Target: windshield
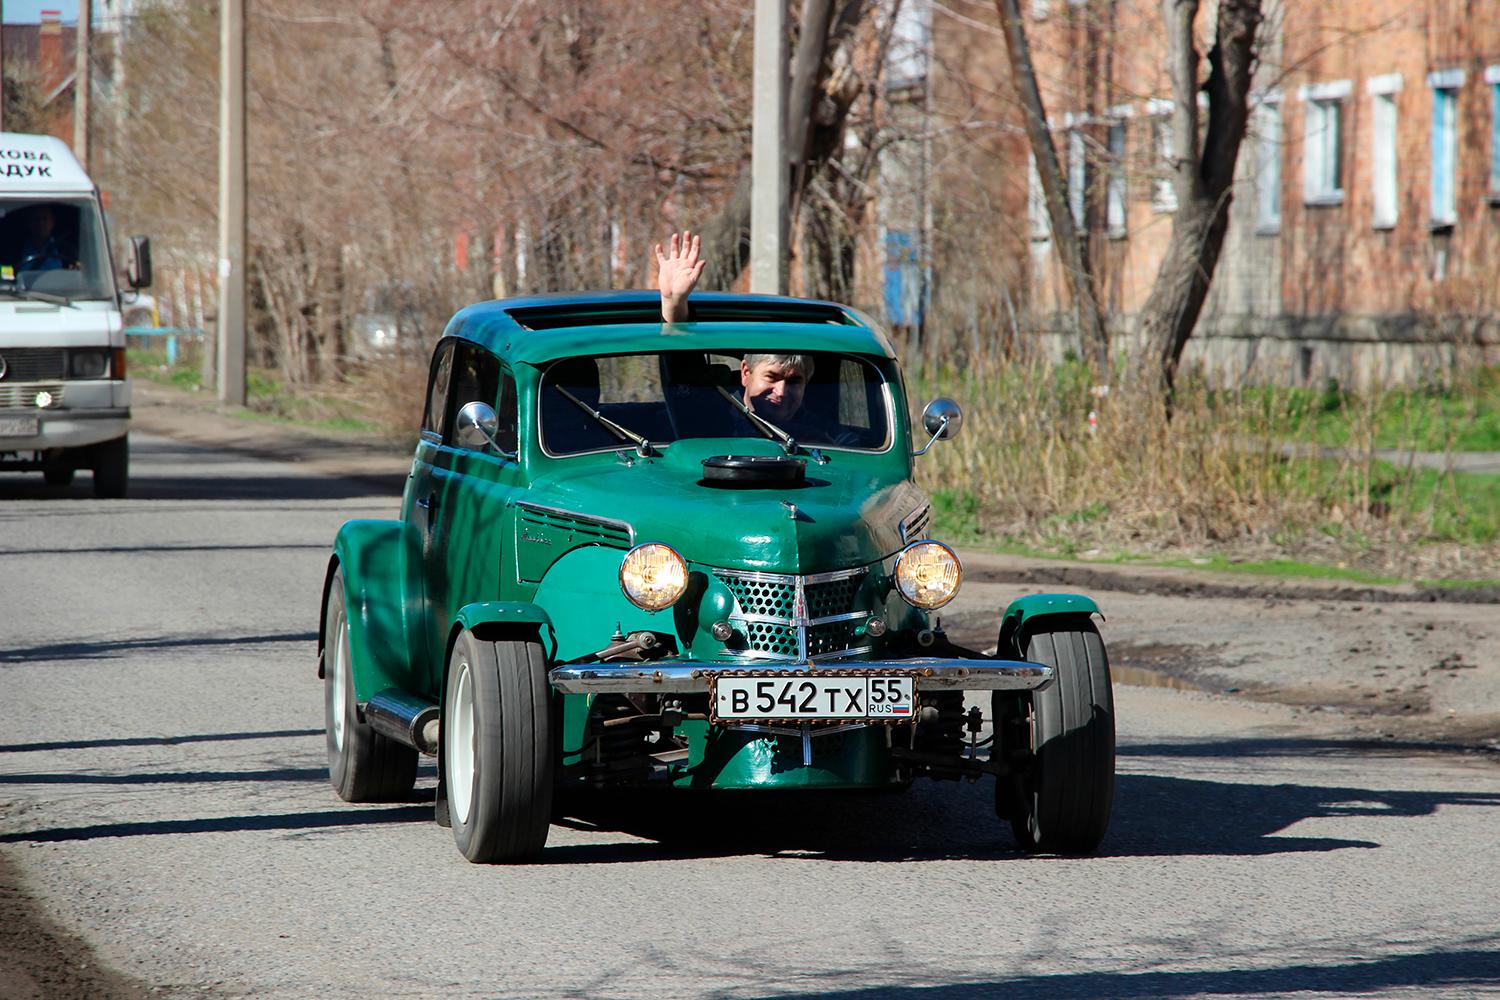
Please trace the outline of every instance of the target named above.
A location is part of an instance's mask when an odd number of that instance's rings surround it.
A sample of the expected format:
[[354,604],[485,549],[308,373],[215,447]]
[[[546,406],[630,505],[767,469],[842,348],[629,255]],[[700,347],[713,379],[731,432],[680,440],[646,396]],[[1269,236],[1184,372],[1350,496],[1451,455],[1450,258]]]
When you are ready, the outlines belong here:
[[658,446],[690,438],[744,437],[781,441],[784,433],[801,446],[881,451],[889,446],[889,395],[882,374],[867,358],[819,351],[792,355],[745,352],[670,351],[652,354],[570,359],[551,363],[542,377],[540,396],[541,440],[546,453],[557,456],[629,447],[634,434]]
[[74,299],[108,299],[114,296],[112,277],[97,207],[91,198],[0,200],[0,293],[35,292]]

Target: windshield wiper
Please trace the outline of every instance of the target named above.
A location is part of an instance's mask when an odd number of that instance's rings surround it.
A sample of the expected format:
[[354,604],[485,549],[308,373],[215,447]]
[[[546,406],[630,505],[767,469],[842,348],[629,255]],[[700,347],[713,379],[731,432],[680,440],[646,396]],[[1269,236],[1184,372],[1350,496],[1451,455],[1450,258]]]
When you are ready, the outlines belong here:
[[758,429],[768,437],[779,442],[788,456],[798,452],[797,442],[789,433],[757,414],[746,404],[722,386],[715,386],[720,394],[735,407]]
[[21,299],[34,300],[60,305],[73,306],[73,301],[69,297],[54,293],[27,289],[13,288],[0,289],[0,293],[7,294]]
[[643,457],[648,457],[655,454],[652,443],[646,438],[622,426],[588,405],[588,404],[560,386],[554,385],[553,388],[616,436],[636,445],[637,453]]

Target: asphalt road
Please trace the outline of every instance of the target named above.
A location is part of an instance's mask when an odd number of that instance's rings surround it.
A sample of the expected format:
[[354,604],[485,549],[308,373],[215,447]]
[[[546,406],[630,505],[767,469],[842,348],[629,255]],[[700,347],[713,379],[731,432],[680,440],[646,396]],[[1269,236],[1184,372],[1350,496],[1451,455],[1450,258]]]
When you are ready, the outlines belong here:
[[[90,945],[98,959],[170,997],[823,997],[892,1000],[1085,997],[1500,996],[1500,767],[1489,757],[1353,742],[1334,725],[1284,708],[1173,690],[1119,687],[1120,773],[1114,822],[1098,858],[1026,858],[993,816],[989,784],[920,784],[904,795],[718,800],[648,797],[580,807],[554,825],[543,864],[509,868],[469,866],[430,818],[430,768],[410,805],[343,805],[327,785],[314,650],[319,590],[328,544],[344,518],[391,516],[399,482],[339,479],[136,434],[132,500],[89,500],[86,475],[61,495],[31,477],[0,476],[0,705],[0,855],[40,912]],[[997,606],[1015,590],[990,583]]]

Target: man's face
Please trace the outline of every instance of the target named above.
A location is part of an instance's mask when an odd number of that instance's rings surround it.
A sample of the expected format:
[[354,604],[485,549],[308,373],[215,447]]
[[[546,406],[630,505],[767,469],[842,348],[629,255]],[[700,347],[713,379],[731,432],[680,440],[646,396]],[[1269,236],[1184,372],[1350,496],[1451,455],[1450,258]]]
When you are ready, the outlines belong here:
[[745,404],[757,414],[773,422],[789,420],[801,406],[806,386],[806,378],[799,368],[775,362],[762,362],[752,366],[742,360],[741,373]]
[[43,205],[39,205],[32,208],[28,214],[28,228],[30,236],[39,241],[44,240],[51,236],[54,228],[54,218],[50,207]]

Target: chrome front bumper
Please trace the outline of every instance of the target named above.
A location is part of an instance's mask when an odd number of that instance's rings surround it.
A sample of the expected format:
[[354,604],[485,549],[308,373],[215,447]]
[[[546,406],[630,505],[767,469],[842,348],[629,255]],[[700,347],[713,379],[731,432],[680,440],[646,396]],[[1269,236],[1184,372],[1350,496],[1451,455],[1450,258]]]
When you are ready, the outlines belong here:
[[707,693],[711,676],[801,676],[914,675],[918,690],[1032,690],[1048,682],[1054,673],[1050,666],[1027,661],[942,658],[914,658],[910,659],[817,664],[765,661],[744,665],[723,662],[685,663],[678,662],[565,665],[549,671],[549,683],[564,694],[628,693]]

